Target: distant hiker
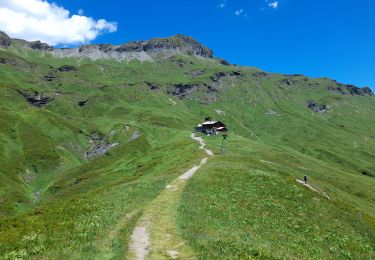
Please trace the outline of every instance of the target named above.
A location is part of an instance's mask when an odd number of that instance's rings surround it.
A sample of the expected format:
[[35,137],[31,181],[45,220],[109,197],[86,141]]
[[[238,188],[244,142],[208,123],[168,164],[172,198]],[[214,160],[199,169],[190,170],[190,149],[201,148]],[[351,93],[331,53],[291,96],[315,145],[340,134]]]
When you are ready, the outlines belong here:
[[304,183],[307,184],[308,179],[306,174],[305,176],[304,174]]

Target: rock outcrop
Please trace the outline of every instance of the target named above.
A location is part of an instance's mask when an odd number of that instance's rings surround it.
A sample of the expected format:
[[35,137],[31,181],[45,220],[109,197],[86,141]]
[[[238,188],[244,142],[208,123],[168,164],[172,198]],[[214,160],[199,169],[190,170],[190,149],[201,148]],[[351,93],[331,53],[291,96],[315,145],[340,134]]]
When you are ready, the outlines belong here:
[[90,150],[85,153],[85,157],[88,159],[91,159],[105,154],[110,150],[118,145],[119,145],[119,143],[115,143],[111,144],[112,143],[107,142],[104,135],[95,133],[91,133],[89,137]]
[[0,57],[0,64],[6,64],[13,65],[17,65],[17,60],[15,59],[10,58],[6,57]]
[[218,82],[223,79],[229,79],[233,77],[236,77],[243,76],[243,75],[241,71],[233,71],[229,72],[218,72],[209,78],[214,82]]
[[54,48],[45,43],[43,43],[40,41],[34,41],[32,42],[26,42],[26,46],[32,49],[38,50],[51,51],[54,49]]
[[39,107],[44,107],[54,100],[54,98],[46,95],[42,93],[35,91],[36,92],[25,90],[18,90],[18,93],[22,95],[28,103],[34,106]]
[[58,80],[58,78],[55,72],[51,72],[47,73],[46,75],[44,75],[43,79],[46,81],[52,82],[53,81]]
[[343,94],[347,94],[363,96],[374,96],[374,94],[372,90],[368,87],[360,88],[356,86],[352,85],[349,85],[341,84],[339,82],[337,90],[341,91]]
[[65,65],[62,66],[57,69],[58,72],[65,72],[78,71],[78,68],[73,66]]
[[180,84],[182,83],[173,85],[171,89],[167,91],[167,93],[176,97],[180,99],[184,99],[189,97],[192,96],[193,93],[197,92],[200,87],[200,85],[198,84]]
[[307,107],[312,111],[316,113],[323,113],[328,111],[328,106],[325,104],[319,104],[313,100],[308,100],[307,103]]
[[261,71],[257,72],[256,72],[251,75],[255,78],[261,79],[262,78],[267,78],[272,77],[272,75],[268,73]]
[[294,86],[298,84],[298,81],[294,80],[290,78],[284,78],[286,79],[282,79],[280,82],[281,85]]
[[330,83],[327,87],[328,90],[332,92],[338,93],[344,95],[349,95],[368,96],[375,96],[374,92],[368,87],[364,87],[362,88],[349,84],[343,84],[338,82],[334,80],[326,79]]
[[0,31],[0,46],[10,46],[11,42],[11,38],[6,34],[4,32]]

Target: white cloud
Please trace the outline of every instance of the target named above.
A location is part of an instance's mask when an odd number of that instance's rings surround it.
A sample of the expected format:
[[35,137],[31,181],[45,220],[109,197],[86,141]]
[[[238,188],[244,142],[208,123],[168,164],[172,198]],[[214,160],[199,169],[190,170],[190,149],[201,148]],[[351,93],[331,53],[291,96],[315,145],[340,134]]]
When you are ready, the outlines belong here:
[[276,2],[272,2],[268,4],[268,6],[274,9],[277,9],[278,7],[278,1],[274,1]]
[[240,9],[235,11],[235,15],[240,16],[244,13],[244,9]]
[[31,41],[40,40],[51,45],[63,44],[86,43],[94,39],[99,35],[105,32],[115,32],[117,29],[117,23],[107,21],[103,19],[95,20],[90,17],[83,16],[83,11],[81,8],[77,14],[70,15],[69,11],[53,3],[50,3],[44,0],[0,0],[0,30],[2,30],[12,37],[24,39]]
[[227,0],[222,0],[222,2],[218,5],[220,9],[221,8],[225,8],[227,4]]

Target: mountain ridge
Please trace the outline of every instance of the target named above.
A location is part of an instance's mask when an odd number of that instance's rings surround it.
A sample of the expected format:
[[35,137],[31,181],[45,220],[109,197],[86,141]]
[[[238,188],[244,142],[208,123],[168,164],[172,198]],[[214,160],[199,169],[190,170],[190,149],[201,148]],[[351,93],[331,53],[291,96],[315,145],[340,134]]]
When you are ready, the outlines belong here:
[[[93,60],[104,59],[113,59],[121,61],[124,60],[129,61],[134,59],[142,61],[153,61],[161,53],[167,58],[179,53],[184,53],[210,59],[214,58],[214,52],[210,49],[191,37],[179,34],[173,36],[162,38],[153,38],[149,40],[131,41],[120,45],[104,44],[88,44],[72,48],[56,48],[40,41],[28,41],[20,39],[15,39],[11,38],[4,32],[0,31],[0,46],[7,48],[14,44],[18,44],[23,47],[39,51],[43,51],[49,53],[54,56],[60,58],[88,58]],[[375,95],[370,87],[359,87],[352,84],[344,84],[331,79],[338,87],[330,90],[337,91],[343,94],[366,95],[373,96]],[[288,77],[294,77],[305,76],[300,74],[284,74]],[[232,65],[224,60],[219,61],[224,65]],[[291,84],[287,79],[284,83]]]
[[56,48],[40,41],[28,41],[21,39],[12,39],[5,33],[0,31],[0,46],[8,47],[13,43],[19,44],[24,47],[36,50],[50,52],[55,55],[61,57],[88,57],[94,59],[100,58],[117,59],[121,60],[126,58],[125,53],[152,53],[164,51],[172,53],[179,52],[185,52],[190,54],[207,58],[213,58],[213,51],[189,36],[178,34],[174,36],[163,38],[154,38],[149,40],[135,41],[131,41],[120,45],[104,44],[88,44],[72,48]]

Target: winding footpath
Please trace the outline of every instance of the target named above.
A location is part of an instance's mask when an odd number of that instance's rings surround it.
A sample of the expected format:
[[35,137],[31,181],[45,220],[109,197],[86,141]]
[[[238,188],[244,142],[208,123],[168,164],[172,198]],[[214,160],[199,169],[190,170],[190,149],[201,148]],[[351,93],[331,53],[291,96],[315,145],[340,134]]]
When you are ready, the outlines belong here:
[[[166,187],[154,201],[146,208],[144,213],[134,229],[130,241],[128,258],[137,260],[152,259],[175,259],[179,258],[188,259],[195,259],[194,253],[191,249],[179,235],[176,224],[177,210],[178,204],[187,180],[191,178],[207,161],[209,157],[204,157],[199,164],[194,166],[169,184]],[[200,144],[199,148],[205,151],[207,156],[213,156],[213,152],[205,147],[206,145],[202,137],[196,137],[193,132],[190,137]]]

